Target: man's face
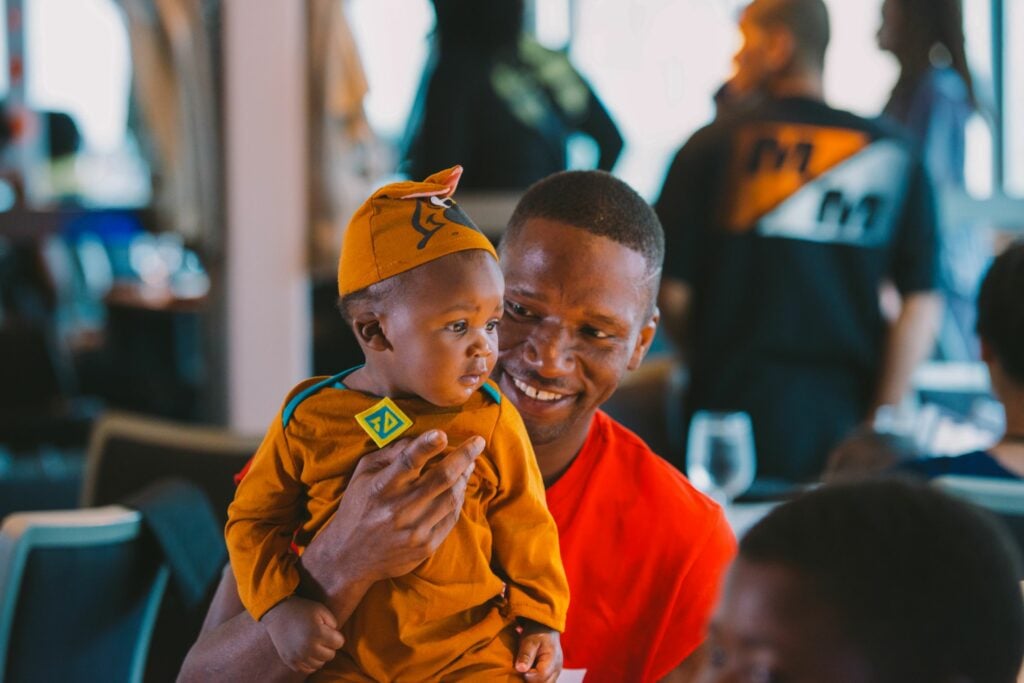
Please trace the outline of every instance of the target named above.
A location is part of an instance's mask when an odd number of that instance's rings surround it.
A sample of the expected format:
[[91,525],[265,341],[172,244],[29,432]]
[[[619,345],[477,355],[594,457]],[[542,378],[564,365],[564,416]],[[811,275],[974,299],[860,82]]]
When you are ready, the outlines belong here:
[[838,613],[809,587],[809,581],[790,568],[777,563],[758,563],[747,561],[741,556],[731,568],[706,640],[707,657],[697,680],[702,683],[866,683],[874,679],[871,668],[860,650],[842,631]]
[[646,279],[646,261],[640,253],[613,241],[563,223],[542,218],[530,218],[514,241],[503,246],[502,267],[505,277],[505,311],[499,339],[499,357],[494,378],[520,411],[534,446],[556,445],[563,440],[566,448],[578,448],[584,440],[594,411],[611,395],[626,371],[638,367],[653,337],[658,316],[648,314],[652,284]]
[[438,406],[462,405],[486,381],[494,366],[497,354],[497,332],[503,304],[503,290],[501,272],[493,257],[480,250],[449,255],[416,268],[403,279],[400,292],[391,296],[394,300],[380,318],[380,323],[392,351],[387,367],[390,382],[400,395],[416,395]]
[[733,58],[734,72],[729,85],[737,95],[749,95],[763,89],[769,76],[767,59],[769,48],[769,32],[751,18],[752,10],[748,8],[741,16],[738,25],[742,43]]
[[881,22],[876,37],[879,48],[883,50],[891,52],[898,48],[899,44],[899,34],[901,29],[902,17],[897,3],[893,0],[883,0],[881,8]]

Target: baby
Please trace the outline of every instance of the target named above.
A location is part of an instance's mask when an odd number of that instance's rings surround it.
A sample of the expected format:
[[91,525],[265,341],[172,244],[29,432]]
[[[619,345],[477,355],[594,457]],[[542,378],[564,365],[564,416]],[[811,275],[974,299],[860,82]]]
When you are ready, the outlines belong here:
[[[366,355],[366,364],[330,378],[307,379],[291,392],[239,484],[226,527],[227,543],[242,602],[254,618],[264,622],[283,661],[297,670],[310,671],[312,652],[325,643],[316,635],[324,624],[336,623],[323,604],[296,596],[300,580],[296,557],[333,515],[359,458],[399,438],[441,429],[454,444],[479,434],[487,444],[474,466],[459,521],[435,553],[409,574],[375,583],[341,629],[346,644],[314,678],[325,680],[522,680],[523,673],[541,661],[561,664],[559,633],[564,629],[569,589],[560,559],[556,526],[546,507],[543,483],[521,417],[488,378],[497,356],[497,329],[503,310],[504,283],[493,246],[451,199],[463,170],[457,166],[418,182],[399,182],[380,188],[354,215],[345,234],[338,275],[342,312]],[[536,653],[529,665],[512,661],[518,650]]]

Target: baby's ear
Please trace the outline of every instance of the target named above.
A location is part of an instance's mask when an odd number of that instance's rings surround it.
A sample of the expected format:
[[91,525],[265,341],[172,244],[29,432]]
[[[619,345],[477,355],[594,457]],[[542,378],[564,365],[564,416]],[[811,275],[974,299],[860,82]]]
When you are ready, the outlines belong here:
[[354,332],[361,346],[374,351],[385,351],[392,348],[385,334],[379,318],[369,313],[358,317],[353,321],[352,326]]

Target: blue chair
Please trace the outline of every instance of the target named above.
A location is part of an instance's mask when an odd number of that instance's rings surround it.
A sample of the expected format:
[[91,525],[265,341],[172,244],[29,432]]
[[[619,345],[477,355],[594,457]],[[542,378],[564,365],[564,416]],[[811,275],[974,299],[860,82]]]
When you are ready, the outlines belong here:
[[159,553],[142,533],[142,516],[136,511],[114,504],[106,507],[55,511],[13,513],[0,526],[0,680],[10,683],[56,681],[141,682],[153,629],[170,574]]

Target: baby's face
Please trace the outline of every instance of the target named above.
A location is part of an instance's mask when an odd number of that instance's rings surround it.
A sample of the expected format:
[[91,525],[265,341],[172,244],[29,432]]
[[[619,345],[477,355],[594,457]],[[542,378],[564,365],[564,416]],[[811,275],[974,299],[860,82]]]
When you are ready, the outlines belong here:
[[497,351],[497,327],[503,311],[504,284],[501,272],[495,259],[481,249],[448,255],[410,271],[399,289],[393,293],[382,325],[392,348],[387,359],[390,375],[403,394],[416,395],[437,406],[451,406],[463,404],[486,380],[494,367]]

